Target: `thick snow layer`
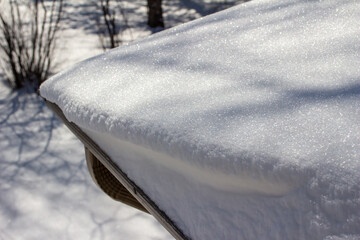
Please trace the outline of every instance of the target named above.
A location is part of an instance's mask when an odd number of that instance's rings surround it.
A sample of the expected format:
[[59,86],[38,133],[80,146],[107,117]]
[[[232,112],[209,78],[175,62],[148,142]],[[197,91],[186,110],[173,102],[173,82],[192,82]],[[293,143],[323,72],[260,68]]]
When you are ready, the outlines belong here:
[[360,239],[360,13],[360,2],[355,0],[335,1],[274,0],[270,1],[253,1],[163,32],[85,61],[45,82],[40,89],[42,96],[60,106],[69,120],[81,126],[154,200],[181,228],[186,234],[195,239]]

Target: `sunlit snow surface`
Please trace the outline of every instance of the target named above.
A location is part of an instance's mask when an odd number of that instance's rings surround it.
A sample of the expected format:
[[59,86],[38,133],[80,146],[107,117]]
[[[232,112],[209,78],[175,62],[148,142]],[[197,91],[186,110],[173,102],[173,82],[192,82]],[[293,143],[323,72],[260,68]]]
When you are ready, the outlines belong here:
[[69,120],[81,126],[178,225],[190,238],[197,239],[360,239],[360,3],[356,1],[275,1],[253,1],[163,32],[77,64],[71,69],[52,78],[41,87],[42,96],[59,105]]

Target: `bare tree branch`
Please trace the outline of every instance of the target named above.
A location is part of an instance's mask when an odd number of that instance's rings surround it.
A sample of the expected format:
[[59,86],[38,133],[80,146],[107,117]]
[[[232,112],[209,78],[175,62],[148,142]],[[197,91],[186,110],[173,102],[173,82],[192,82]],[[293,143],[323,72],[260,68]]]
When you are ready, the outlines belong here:
[[124,10],[120,4],[120,0],[102,0],[98,1],[94,0],[93,3],[100,10],[102,14],[97,20],[99,35],[100,42],[104,50],[117,47],[122,43],[120,36],[125,29],[129,29],[128,21]]
[[8,12],[0,8],[0,48],[5,58],[4,64],[6,69],[10,69],[6,72],[9,81],[14,88],[20,88],[26,85],[31,85],[36,89],[48,77],[51,70],[52,64],[53,53],[55,49],[55,41],[61,19],[63,8],[63,0],[54,0],[50,1],[42,0],[34,0],[30,2],[15,0],[9,0],[2,3],[3,4],[8,3]]

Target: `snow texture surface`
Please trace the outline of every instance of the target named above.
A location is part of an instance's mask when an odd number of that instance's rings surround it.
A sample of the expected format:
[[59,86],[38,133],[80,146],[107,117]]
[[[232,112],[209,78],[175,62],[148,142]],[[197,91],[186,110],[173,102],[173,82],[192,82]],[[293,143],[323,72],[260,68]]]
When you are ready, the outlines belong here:
[[355,0],[335,1],[269,1],[253,1],[154,35],[82,62],[45,82],[40,90],[43,97],[59,105],[69,120],[83,128],[112,158],[179,226],[192,239],[360,239],[360,2]]

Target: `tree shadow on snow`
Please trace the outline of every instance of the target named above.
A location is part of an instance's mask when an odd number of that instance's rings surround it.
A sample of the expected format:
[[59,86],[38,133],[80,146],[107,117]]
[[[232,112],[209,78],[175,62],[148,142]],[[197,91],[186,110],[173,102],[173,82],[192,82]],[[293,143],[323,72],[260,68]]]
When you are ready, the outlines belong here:
[[[77,178],[77,174],[84,164],[81,157],[70,159],[74,161],[72,163],[67,156],[61,156],[65,149],[60,146],[49,149],[54,138],[54,132],[58,127],[62,126],[62,122],[48,109],[44,102],[37,94],[27,92],[25,88],[18,91],[8,91],[0,97],[0,160],[0,181],[14,187],[20,184],[31,185],[31,183],[23,180],[30,176],[49,178],[62,184],[69,184],[72,180]],[[56,136],[57,139],[56,144],[60,140],[61,136]],[[75,139],[68,139],[69,143]],[[44,185],[46,184],[46,180],[44,180]]]
[[13,172],[10,180],[16,176],[16,172],[23,168],[32,167],[33,163],[39,160],[43,154],[47,152],[50,143],[53,136],[53,130],[57,128],[61,123],[52,113],[48,111],[45,103],[41,101],[40,97],[33,93],[29,93],[25,88],[18,91],[10,91],[0,99],[0,123],[1,135],[0,133],[1,148],[4,150],[2,154],[12,153],[14,157],[3,156],[3,161],[0,162],[1,168],[0,166],[1,172],[10,177],[8,167],[12,165],[20,168]]

